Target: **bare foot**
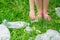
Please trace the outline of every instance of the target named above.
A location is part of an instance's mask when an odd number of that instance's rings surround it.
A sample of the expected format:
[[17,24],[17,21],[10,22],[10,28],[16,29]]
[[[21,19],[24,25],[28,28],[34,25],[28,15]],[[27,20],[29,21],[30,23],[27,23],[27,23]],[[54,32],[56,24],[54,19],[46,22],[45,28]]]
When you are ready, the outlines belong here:
[[47,20],[51,20],[51,18],[48,14],[48,12],[43,12],[44,17],[45,21],[47,18]]
[[33,20],[35,19],[35,12],[34,11],[30,11],[29,17]]
[[39,19],[42,18],[42,12],[38,12],[36,17]]

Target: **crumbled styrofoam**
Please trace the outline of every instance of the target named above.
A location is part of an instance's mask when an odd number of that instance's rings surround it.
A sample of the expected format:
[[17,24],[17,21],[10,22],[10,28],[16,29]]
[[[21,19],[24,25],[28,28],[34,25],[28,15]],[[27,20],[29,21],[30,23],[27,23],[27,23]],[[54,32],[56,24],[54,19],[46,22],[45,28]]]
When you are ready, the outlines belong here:
[[10,40],[10,33],[8,29],[5,25],[1,24],[0,25],[0,40]]
[[[0,40],[10,40],[10,31],[8,30],[8,28],[22,28],[22,27],[25,27],[25,29],[27,32],[31,32],[32,30],[29,25],[30,25],[29,23],[26,22],[21,22],[20,20],[19,22],[8,22],[7,20],[4,20],[2,24],[0,24]],[[26,27],[25,26],[26,26]]]
[[48,31],[47,29],[47,32],[43,34],[38,34],[35,39],[36,40],[60,40],[60,33],[54,30],[49,29]]
[[5,21],[4,19],[3,24],[9,27],[10,28],[21,28],[27,26],[29,26],[29,23],[20,21],[16,22],[8,22],[6,19]]
[[56,7],[58,8],[55,8],[55,11],[58,17],[60,17],[60,7]]
[[28,32],[31,32],[32,30],[29,23],[20,21],[16,22],[9,22],[6,20],[4,20],[2,24],[3,24],[9,28],[24,28],[25,26],[25,29],[24,30]]
[[28,32],[31,32],[32,31],[31,27],[28,26],[24,29]]

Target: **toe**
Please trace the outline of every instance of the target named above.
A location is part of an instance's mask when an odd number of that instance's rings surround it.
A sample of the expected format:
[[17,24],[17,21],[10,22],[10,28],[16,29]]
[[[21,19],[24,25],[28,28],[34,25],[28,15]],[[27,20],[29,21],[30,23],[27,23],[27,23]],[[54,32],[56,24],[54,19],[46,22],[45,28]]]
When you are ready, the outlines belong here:
[[47,19],[50,20],[51,20],[51,17],[49,15]]
[[44,17],[45,21],[47,18],[47,20],[51,20],[51,17],[49,15],[45,15]]

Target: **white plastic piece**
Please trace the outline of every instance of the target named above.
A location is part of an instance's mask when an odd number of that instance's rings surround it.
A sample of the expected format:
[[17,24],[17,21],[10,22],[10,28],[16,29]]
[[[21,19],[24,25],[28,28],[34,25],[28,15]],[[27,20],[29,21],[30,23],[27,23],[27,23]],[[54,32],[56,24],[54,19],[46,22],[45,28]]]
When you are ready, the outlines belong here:
[[48,30],[47,30],[46,34],[49,36],[53,36],[60,35],[60,33],[55,30],[50,29]]
[[5,25],[1,24],[0,25],[0,40],[10,40],[10,33],[8,29]]
[[60,40],[60,33],[54,30],[49,29],[48,31],[47,29],[47,32],[43,34],[38,34],[35,39],[36,40]]
[[29,23],[20,21],[14,22],[9,22],[6,20],[4,20],[3,23],[5,25],[9,27],[7,28],[20,28],[24,27],[29,26]]
[[59,18],[60,16],[60,7],[56,7],[58,8],[55,8],[56,13]]
[[24,29],[28,32],[31,32],[33,30],[28,26]]

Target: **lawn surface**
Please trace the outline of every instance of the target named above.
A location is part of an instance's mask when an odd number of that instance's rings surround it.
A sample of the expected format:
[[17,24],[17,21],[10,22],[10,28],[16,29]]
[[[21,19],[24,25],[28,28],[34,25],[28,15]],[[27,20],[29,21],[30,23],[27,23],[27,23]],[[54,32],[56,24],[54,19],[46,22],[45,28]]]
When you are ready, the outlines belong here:
[[[42,19],[43,20],[39,20],[39,22],[35,23],[33,23],[30,25],[33,30],[35,26],[36,29],[34,30],[32,31],[34,32],[28,33],[22,29],[24,29],[25,28],[19,29],[21,28],[17,29],[9,29],[11,33],[11,40],[28,40],[31,36],[33,39],[31,40],[34,40],[35,36],[40,33],[35,31],[36,30],[42,31],[40,32],[43,33],[47,30],[49,29],[53,29],[59,31],[60,29],[60,18],[56,15],[55,10],[55,8],[59,6],[60,4],[59,5],[60,1],[58,0],[50,0],[49,7],[48,12],[49,10],[49,14],[52,18],[52,20],[50,21]],[[29,1],[27,0],[17,0],[19,1],[15,0],[1,0],[0,3],[0,22],[1,24],[4,19],[5,19],[9,21],[22,21],[29,22],[30,24],[31,19],[30,21],[28,14],[29,16]]]

